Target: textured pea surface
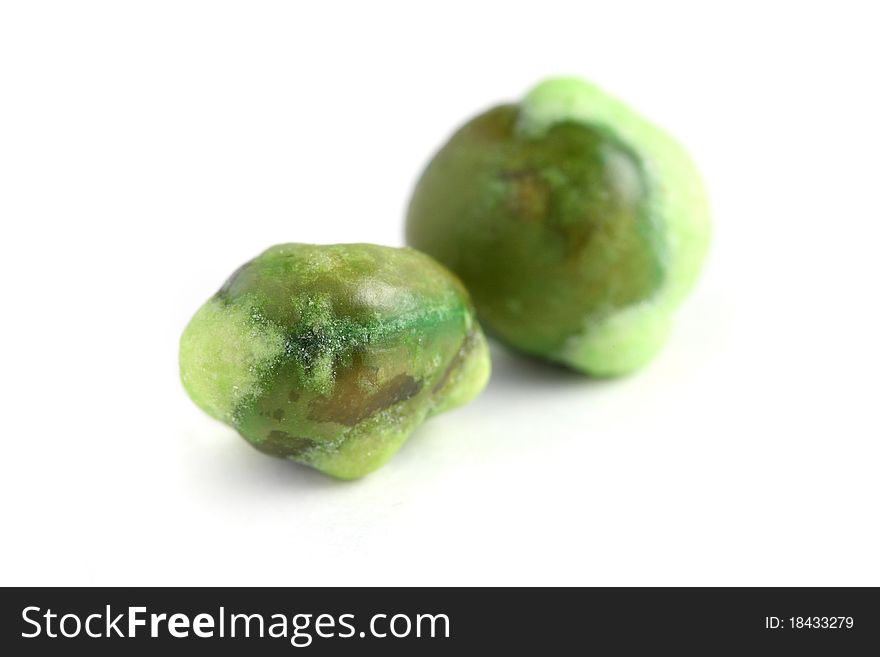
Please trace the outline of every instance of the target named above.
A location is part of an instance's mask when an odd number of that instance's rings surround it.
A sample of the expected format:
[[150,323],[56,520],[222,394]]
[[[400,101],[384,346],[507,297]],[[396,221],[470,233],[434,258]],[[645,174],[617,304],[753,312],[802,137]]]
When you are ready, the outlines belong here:
[[472,295],[485,327],[501,340],[522,351],[555,360],[593,375],[616,375],[642,366],[663,344],[673,311],[697,277],[709,239],[708,207],[700,178],[685,152],[669,136],[588,83],[572,79],[554,79],[540,84],[517,105],[502,105],[478,116],[459,129],[428,165],[414,191],[407,218],[407,243],[436,257],[462,278]]
[[237,270],[213,297],[198,310],[180,338],[180,368],[183,385],[194,402],[212,416],[236,428],[254,447],[269,454],[301,462],[340,478],[357,478],[383,465],[425,418],[467,402],[484,388],[489,372],[488,351],[468,296],[458,279],[428,256],[407,248],[401,249],[365,244],[325,245],[285,244],[272,247]]

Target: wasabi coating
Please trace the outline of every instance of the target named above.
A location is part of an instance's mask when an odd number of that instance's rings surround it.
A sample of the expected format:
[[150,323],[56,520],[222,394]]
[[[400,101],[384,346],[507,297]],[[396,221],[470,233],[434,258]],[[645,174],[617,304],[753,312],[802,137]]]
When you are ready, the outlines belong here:
[[564,364],[592,376],[622,375],[641,367],[659,351],[667,337],[673,312],[695,282],[708,248],[710,233],[708,204],[701,179],[688,155],[673,139],[621,103],[585,81],[567,78],[543,81],[518,104],[494,107],[462,126],[431,160],[416,186],[408,209],[406,243],[432,255],[460,276],[469,289],[485,329],[517,350]]
[[342,480],[361,477],[384,464],[427,417],[466,403],[480,392],[489,378],[489,353],[466,290],[457,278],[431,258],[416,251],[365,244],[316,245],[284,244],[272,247],[237,270],[197,312],[184,331],[180,344],[181,382],[192,400],[209,415],[231,426],[260,451],[306,464]]

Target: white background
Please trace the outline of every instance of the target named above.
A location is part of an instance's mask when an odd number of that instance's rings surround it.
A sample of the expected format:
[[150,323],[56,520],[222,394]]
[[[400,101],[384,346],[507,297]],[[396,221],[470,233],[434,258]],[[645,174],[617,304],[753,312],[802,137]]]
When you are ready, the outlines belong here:
[[[878,245],[880,241],[877,17],[865,3],[551,2],[153,2],[6,2],[0,10],[0,225],[2,229],[2,418],[0,580],[3,584],[329,584],[880,585],[878,366]],[[628,379],[599,383],[525,361],[493,346],[494,374],[486,392],[470,406],[427,422],[385,468],[356,483],[341,483],[254,451],[230,429],[209,419],[190,402],[177,382],[177,340],[188,318],[237,266],[271,244],[288,241],[402,243],[402,217],[411,187],[426,160],[460,122],[494,102],[516,99],[541,77],[561,73],[582,75],[614,92],[680,137],[700,163],[714,202],[715,239],[705,276],[680,313],[672,341],[654,364]]]

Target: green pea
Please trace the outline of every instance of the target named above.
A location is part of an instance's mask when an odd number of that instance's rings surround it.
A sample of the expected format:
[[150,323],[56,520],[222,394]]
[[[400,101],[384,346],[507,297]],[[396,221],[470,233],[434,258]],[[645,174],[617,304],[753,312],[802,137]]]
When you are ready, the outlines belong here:
[[407,243],[433,256],[460,276],[468,287],[486,330],[510,346],[593,375],[619,375],[644,365],[664,344],[673,312],[698,277],[710,235],[708,206],[702,182],[689,157],[673,139],[622,104],[586,82],[574,79],[552,79],[539,84],[519,104],[501,105],[474,118],[457,131],[428,164],[412,195],[407,221]]
[[237,270],[211,299],[198,310],[183,333],[180,345],[180,374],[185,389],[196,404],[213,417],[233,427],[256,448],[269,454],[303,463],[338,478],[351,479],[365,475],[384,464],[425,418],[465,403],[478,394],[487,382],[490,367],[487,347],[467,293],[458,279],[430,257],[409,248],[398,249],[366,244],[315,245],[285,244],[274,246]]

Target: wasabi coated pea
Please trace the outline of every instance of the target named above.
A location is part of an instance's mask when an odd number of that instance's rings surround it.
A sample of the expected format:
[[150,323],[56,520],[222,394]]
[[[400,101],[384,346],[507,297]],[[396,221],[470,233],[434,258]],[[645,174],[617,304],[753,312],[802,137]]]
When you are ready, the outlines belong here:
[[689,157],[675,141],[622,104],[586,82],[574,79],[551,79],[535,87],[520,104],[495,107],[465,124],[433,158],[416,186],[408,212],[406,241],[451,268],[466,283],[486,329],[513,348],[568,365],[587,374],[603,376],[625,374],[643,365],[660,349],[667,335],[672,314],[698,276],[709,242],[708,205],[701,180]]
[[180,373],[185,389],[196,404],[213,417],[232,426],[258,450],[302,463],[339,478],[352,480],[383,465],[425,418],[465,403],[482,391],[489,374],[488,350],[468,296],[458,279],[429,257],[414,250],[359,244],[327,245],[285,244],[274,246],[237,270],[214,296],[199,309],[183,333],[180,345]]

